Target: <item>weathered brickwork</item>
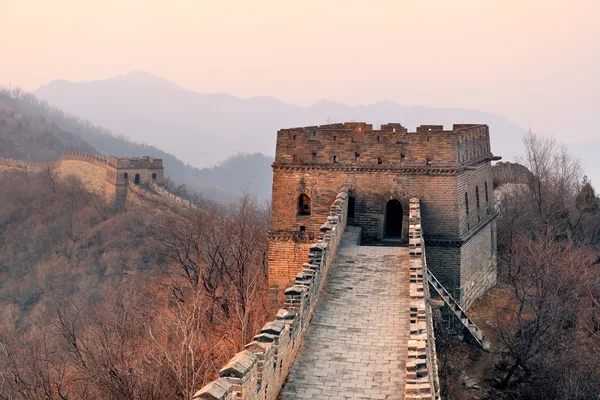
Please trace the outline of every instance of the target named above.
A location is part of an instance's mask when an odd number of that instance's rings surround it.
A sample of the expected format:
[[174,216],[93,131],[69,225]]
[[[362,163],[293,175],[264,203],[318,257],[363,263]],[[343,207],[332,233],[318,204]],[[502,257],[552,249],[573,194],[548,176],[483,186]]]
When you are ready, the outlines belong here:
[[496,284],[497,272],[496,268],[497,262],[497,254],[496,221],[492,221],[491,223],[487,224],[461,247],[460,299],[460,304],[466,309],[489,288]]
[[470,243],[479,232],[495,230],[493,188],[489,131],[486,125],[454,125],[452,131],[444,131],[442,126],[428,125],[420,126],[416,132],[409,132],[399,124],[384,124],[379,131],[364,123],[348,123],[280,130],[277,135],[277,148],[274,165],[269,266],[269,278],[272,288],[284,288],[301,269],[307,245],[315,236],[332,200],[341,189],[347,189],[351,200],[351,224],[362,227],[363,243],[381,240],[407,241],[409,198],[420,197],[424,232],[430,255],[430,269],[459,300],[463,289],[471,292],[464,298],[470,303],[487,288],[470,290],[476,284],[468,279],[487,285],[495,280],[495,256],[487,245],[482,253],[483,239]]
[[494,188],[507,183],[526,184],[530,183],[533,178],[533,175],[528,168],[518,163],[504,162],[497,162],[493,168],[493,178]]
[[319,227],[317,238],[310,247],[301,272],[297,274],[294,284],[285,291],[285,302],[283,308],[278,311],[276,320],[267,323],[244,350],[233,357],[231,361],[220,370],[220,378],[210,383],[196,393],[193,399],[228,400],[238,399],[251,400],[276,400],[286,378],[295,360],[312,317],[346,226],[348,193],[342,190],[335,198],[324,221],[327,221]]
[[410,262],[410,336],[408,342],[408,350],[406,366],[405,400],[428,399],[440,399],[440,393],[437,356],[436,351],[432,311],[429,301],[430,297],[429,288],[427,281],[427,268],[426,246],[423,237],[420,201],[416,198],[412,198],[410,204],[409,246]]
[[0,158],[0,169],[25,169],[35,171],[50,170],[63,180],[72,177],[77,178],[89,192],[93,192],[106,198],[108,202],[121,206],[127,202],[127,195],[131,184],[162,188],[164,184],[164,173],[162,160],[151,157],[136,157],[122,158],[110,157],[80,152],[68,152],[63,154],[60,160],[48,163],[39,163]]

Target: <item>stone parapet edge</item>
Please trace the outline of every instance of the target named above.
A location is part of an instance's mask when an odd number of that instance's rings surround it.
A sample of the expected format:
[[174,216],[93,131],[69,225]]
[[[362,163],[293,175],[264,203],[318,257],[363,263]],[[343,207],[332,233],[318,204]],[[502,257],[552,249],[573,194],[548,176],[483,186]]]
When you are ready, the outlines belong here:
[[266,323],[251,343],[247,344],[244,351],[236,354],[220,371],[220,378],[206,385],[194,395],[193,399],[230,400],[236,399],[259,400],[275,400],[279,398],[279,393],[300,349],[303,338],[308,328],[321,292],[346,226],[348,193],[345,188],[337,196],[330,208],[330,213],[325,222],[320,228],[318,239],[310,248],[307,262],[303,266],[302,270],[296,277],[295,285],[286,288],[284,306],[278,312],[275,320]]
[[428,399],[441,400],[439,386],[438,368],[432,312],[429,302],[430,295],[427,277],[427,267],[424,241],[421,229],[420,200],[416,198],[411,198],[410,202],[409,219],[410,282],[409,286],[410,296],[410,334],[407,348],[405,400]]

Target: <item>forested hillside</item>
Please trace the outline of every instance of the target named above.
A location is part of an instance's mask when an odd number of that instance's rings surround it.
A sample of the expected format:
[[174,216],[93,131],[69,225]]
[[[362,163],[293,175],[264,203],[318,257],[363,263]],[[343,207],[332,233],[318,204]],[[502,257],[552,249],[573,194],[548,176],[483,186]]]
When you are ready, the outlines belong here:
[[49,121],[43,116],[38,115],[20,107],[18,100],[0,95],[0,157],[11,158],[22,160],[45,162],[52,161],[60,158],[61,154],[68,151],[82,151],[90,153],[98,153],[93,147],[81,138],[63,131],[54,123]]
[[[189,189],[200,192],[205,195],[220,200],[231,200],[246,190],[257,196],[261,201],[270,199],[272,174],[270,167],[272,159],[261,154],[238,154],[213,167],[200,169],[187,165],[174,156],[152,146],[133,142],[123,137],[117,137],[109,131],[76,117],[71,116],[23,91],[0,89],[0,111],[16,116],[25,115],[31,125],[22,125],[24,129],[18,129],[18,121],[8,123],[4,130],[0,125],[0,139],[8,143],[7,149],[18,158],[36,161],[47,161],[59,159],[61,152],[45,150],[43,155],[39,149],[32,153],[25,146],[30,137],[39,138],[37,131],[46,132],[46,125],[34,126],[46,123],[50,132],[62,130],[62,147],[121,157],[150,155],[162,159],[165,167],[165,174],[178,183],[187,185]],[[45,139],[49,144],[38,148],[62,148],[58,144],[53,145],[51,139]],[[36,158],[41,154],[46,158]]]
[[492,342],[492,351],[488,353],[477,352],[457,340],[451,329],[436,329],[436,345],[438,350],[443,398],[451,400],[476,399],[501,400],[524,399],[595,400],[600,393],[600,266],[600,200],[576,158],[555,140],[530,133],[523,139],[527,155],[523,160],[524,167],[513,169],[517,176],[496,182],[496,210],[498,214],[498,282],[469,310],[471,316]]
[[211,202],[198,203],[198,209],[173,209],[151,201],[117,212],[100,197],[86,192],[77,180],[59,180],[51,171],[36,173],[3,169],[0,173],[0,338],[0,398],[15,400],[48,399],[107,399],[190,399],[193,393],[214,376],[218,368],[251,338],[267,318],[265,257],[268,213],[248,196],[227,207]]

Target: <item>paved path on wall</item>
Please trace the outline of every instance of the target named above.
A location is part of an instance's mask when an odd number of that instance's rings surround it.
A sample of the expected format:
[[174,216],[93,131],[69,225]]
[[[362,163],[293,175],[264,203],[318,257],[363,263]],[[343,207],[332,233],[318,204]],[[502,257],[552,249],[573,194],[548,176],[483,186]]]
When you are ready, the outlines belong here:
[[356,228],[348,227],[328,276],[324,293],[320,299],[304,343],[297,360],[280,395],[280,399],[318,399],[331,400],[354,399],[404,399],[406,347],[409,335],[409,248],[357,246],[359,232]]

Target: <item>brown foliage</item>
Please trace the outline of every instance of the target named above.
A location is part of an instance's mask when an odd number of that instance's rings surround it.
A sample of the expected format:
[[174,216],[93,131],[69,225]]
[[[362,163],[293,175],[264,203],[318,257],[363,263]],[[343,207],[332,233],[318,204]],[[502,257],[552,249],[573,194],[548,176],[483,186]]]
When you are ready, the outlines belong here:
[[6,306],[0,325],[0,394],[11,399],[187,399],[214,375],[223,364],[250,339],[267,318],[265,264],[267,218],[264,210],[248,195],[235,204],[221,207],[205,201],[202,209],[183,212],[152,204],[117,214],[99,197],[84,191],[77,181],[60,182],[47,171],[40,174],[14,173],[1,175],[9,190],[0,193],[0,216],[5,223],[0,226],[1,299]]

